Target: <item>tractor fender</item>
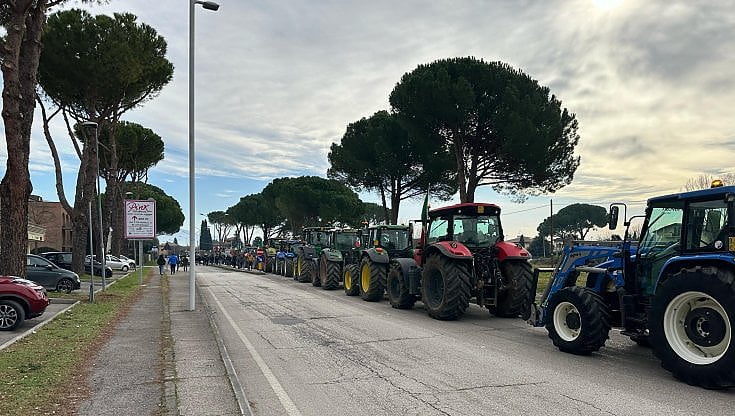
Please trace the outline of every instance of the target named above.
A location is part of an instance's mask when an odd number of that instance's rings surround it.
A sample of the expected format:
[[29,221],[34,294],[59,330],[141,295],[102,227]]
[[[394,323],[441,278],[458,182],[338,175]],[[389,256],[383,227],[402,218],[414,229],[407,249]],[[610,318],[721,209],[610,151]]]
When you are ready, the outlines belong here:
[[[419,283],[420,278],[419,267],[413,258],[394,258],[396,259],[391,259],[391,263],[399,266],[401,270],[401,276],[404,283],[409,289],[409,293],[418,293]],[[417,278],[412,279],[412,276],[416,276]]]
[[682,268],[686,267],[703,266],[716,266],[729,269],[735,269],[735,257],[729,254],[710,253],[712,254],[698,254],[678,256],[673,257],[667,260],[656,279],[655,283],[650,289],[652,295],[655,292],[659,284],[663,282],[670,273],[675,272]]
[[497,251],[497,255],[498,261],[502,262],[506,260],[516,260],[521,259],[526,260],[530,260],[532,256],[530,254],[527,250],[512,243],[502,241],[495,244],[495,248]]
[[324,249],[322,250],[322,254],[326,259],[327,261],[332,262],[340,262],[340,264],[343,260],[343,257],[341,252],[337,250]]
[[472,260],[473,256],[470,250],[466,246],[461,243],[453,241],[441,241],[429,245],[424,251],[426,257],[438,252],[445,256],[450,258]]
[[296,254],[291,252],[287,252],[286,254],[285,252],[285,256],[286,258],[290,258],[292,259],[298,256]]
[[376,248],[371,248],[363,251],[362,257],[368,256],[372,262],[377,263],[388,264],[389,260],[389,256],[386,250],[382,249],[381,248],[379,252]]

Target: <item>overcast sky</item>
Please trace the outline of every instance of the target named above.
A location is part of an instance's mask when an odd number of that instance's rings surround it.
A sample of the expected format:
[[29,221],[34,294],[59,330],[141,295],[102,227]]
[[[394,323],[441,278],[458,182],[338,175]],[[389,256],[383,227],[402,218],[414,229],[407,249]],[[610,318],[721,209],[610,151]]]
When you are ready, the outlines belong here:
[[[518,205],[484,187],[475,200],[499,203],[507,215],[503,219],[506,236],[531,235],[547,214],[550,197],[556,208],[576,201],[605,205],[616,200],[638,204],[650,196],[679,191],[688,178],[704,173],[732,172],[735,164],[729,151],[735,151],[733,67],[735,63],[735,2],[603,0],[550,1],[472,1],[220,0],[221,8],[217,13],[196,9],[197,214],[232,206],[243,195],[258,192],[273,178],[308,174],[326,176],[328,146],[341,138],[347,124],[382,109],[389,109],[388,94],[403,74],[436,59],[468,55],[511,63],[547,86],[579,120],[581,165],[572,184],[551,195],[531,198]],[[175,68],[174,79],[156,99],[123,117],[155,130],[166,142],[166,158],[151,173],[149,182],[162,188],[179,200],[188,218],[187,111],[188,3],[183,0],[112,0],[108,5],[91,7],[92,13],[132,12],[166,38]],[[34,191],[48,200],[58,200],[53,184],[53,167],[39,125],[35,122],[30,165]],[[74,175],[78,162],[59,125],[53,128],[63,154],[67,197],[73,197]],[[420,200],[401,206],[401,219],[419,218]],[[1,172],[5,170],[6,146],[0,147]],[[376,195],[360,194],[364,200],[377,201]]]

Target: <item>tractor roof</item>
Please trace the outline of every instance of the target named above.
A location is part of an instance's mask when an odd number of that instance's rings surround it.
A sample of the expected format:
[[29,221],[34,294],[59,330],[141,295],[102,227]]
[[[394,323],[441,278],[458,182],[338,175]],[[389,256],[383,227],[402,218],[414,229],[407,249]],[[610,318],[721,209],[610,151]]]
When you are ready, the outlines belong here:
[[376,225],[368,228],[369,229],[387,229],[404,230],[408,230],[408,226],[406,225]]
[[655,197],[648,200],[648,204],[655,202],[661,202],[669,200],[683,200],[703,198],[718,196],[718,195],[724,197],[728,194],[735,194],[735,186],[722,186],[720,187],[710,188],[694,191],[667,195]]
[[331,227],[305,227],[304,226],[303,231],[327,231],[331,230]]
[[433,218],[442,216],[442,215],[454,213],[477,214],[493,214],[497,215],[500,214],[500,207],[494,204],[486,203],[462,203],[448,206],[434,209],[429,211],[429,216]]

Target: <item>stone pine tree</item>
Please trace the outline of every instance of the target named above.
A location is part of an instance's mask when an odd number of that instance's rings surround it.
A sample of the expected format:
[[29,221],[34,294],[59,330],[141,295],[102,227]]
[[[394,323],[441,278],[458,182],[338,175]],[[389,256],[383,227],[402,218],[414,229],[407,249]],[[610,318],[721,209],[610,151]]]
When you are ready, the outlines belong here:
[[399,122],[396,116],[385,111],[379,111],[368,118],[364,118],[348,125],[345,133],[339,143],[332,144],[328,157],[331,166],[328,171],[328,176],[338,180],[357,190],[367,190],[376,192],[380,195],[386,224],[396,224],[398,219],[400,204],[403,200],[424,196],[430,188],[434,199],[447,200],[456,192],[455,169],[452,158],[433,143],[414,139]]
[[443,149],[455,162],[457,171],[456,180],[461,202],[473,202],[478,187],[490,186],[496,190],[514,195],[521,200],[525,195],[552,192],[570,183],[579,164],[579,158],[573,155],[579,139],[576,119],[549,90],[521,71],[501,62],[488,62],[470,57],[439,60],[419,67],[403,76],[390,95],[391,106],[411,136],[424,141],[427,147]]
[[547,217],[537,228],[538,234],[544,238],[550,236],[552,219],[554,228],[554,237],[584,240],[589,232],[596,227],[603,227],[607,225],[608,219],[607,213],[604,207],[594,205],[577,203],[564,207],[551,217]]
[[53,142],[48,127],[49,122],[56,114],[63,116],[70,137],[80,160],[80,166],[73,208],[69,205],[63,192],[58,155],[52,150],[55,161],[58,197],[72,219],[74,238],[73,269],[81,271],[87,225],[87,205],[94,197],[96,171],[93,166],[96,159],[96,137],[82,137],[84,146],[79,145],[76,125],[88,120],[98,123],[100,132],[108,129],[109,158],[104,174],[107,198],[103,212],[105,224],[110,224],[112,218],[119,221],[123,195],[118,175],[120,168],[119,154],[115,137],[118,122],[123,114],[155,97],[173,77],[173,65],[166,59],[167,43],[151,26],[138,22],[136,16],[128,13],[93,16],[85,11],[74,9],[55,13],[49,17],[42,39],[44,46],[39,62],[38,75],[44,98],[56,107],[48,114],[44,114],[44,132],[49,143]]
[[199,250],[206,251],[212,251],[212,237],[206,220],[202,220],[200,228],[200,233]]

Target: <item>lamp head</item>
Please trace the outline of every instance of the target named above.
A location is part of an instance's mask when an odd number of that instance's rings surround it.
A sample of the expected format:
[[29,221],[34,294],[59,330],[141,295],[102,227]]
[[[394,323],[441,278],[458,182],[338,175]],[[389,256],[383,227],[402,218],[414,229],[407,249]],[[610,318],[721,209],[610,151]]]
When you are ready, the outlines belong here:
[[209,10],[213,11],[217,11],[220,7],[219,4],[211,1],[198,1],[195,3],[201,4],[203,8]]

